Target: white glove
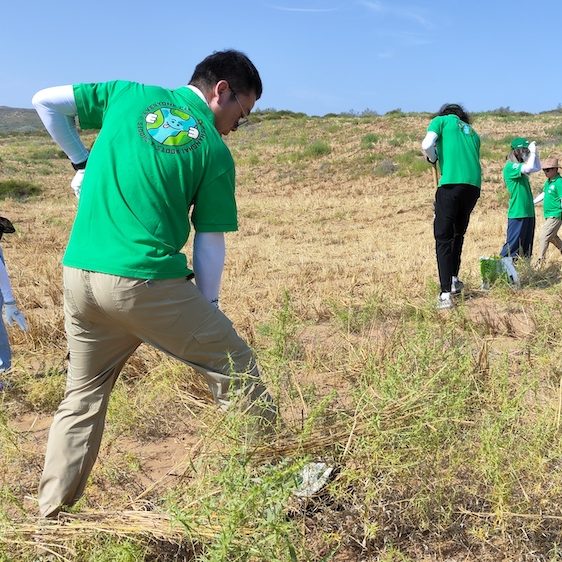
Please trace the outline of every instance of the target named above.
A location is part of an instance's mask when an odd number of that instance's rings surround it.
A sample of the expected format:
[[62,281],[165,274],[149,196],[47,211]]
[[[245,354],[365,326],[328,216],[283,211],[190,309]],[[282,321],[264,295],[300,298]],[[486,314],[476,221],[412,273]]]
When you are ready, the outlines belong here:
[[[541,192],[540,194],[536,196],[533,200],[533,203],[536,205],[543,201],[544,197],[544,192]],[[562,202],[561,203],[562,205]]]
[[81,187],[84,175],[85,170],[81,169],[76,172],[76,173],[70,184],[77,198],[79,198],[80,194]]
[[536,146],[536,142],[534,141],[533,141],[529,143],[528,148],[531,153],[535,153],[537,148]]
[[27,331],[27,324],[25,318],[23,314],[18,308],[15,302],[4,303],[4,314],[8,325],[12,326],[15,322],[23,332]]

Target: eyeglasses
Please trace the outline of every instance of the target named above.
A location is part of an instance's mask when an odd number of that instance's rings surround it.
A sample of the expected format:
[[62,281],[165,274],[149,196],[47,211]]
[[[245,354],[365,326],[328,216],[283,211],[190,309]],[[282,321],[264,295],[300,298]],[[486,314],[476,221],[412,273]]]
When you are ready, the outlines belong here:
[[551,167],[549,168],[543,168],[543,171],[546,171],[544,172],[549,171],[556,170],[559,168]]
[[236,93],[232,88],[230,85],[230,89],[232,94],[236,100],[241,110],[242,116],[243,117],[239,118],[237,122],[233,128],[233,130],[237,130],[239,127],[247,125],[249,122],[249,115],[244,109],[238,98]]

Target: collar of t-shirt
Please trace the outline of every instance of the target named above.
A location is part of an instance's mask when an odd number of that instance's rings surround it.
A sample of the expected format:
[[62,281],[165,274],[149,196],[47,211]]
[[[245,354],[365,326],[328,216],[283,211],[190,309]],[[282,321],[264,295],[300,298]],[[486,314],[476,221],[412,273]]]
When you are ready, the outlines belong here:
[[187,85],[187,88],[194,92],[208,107],[209,105],[205,97],[201,91],[201,90],[196,87],[192,85]]

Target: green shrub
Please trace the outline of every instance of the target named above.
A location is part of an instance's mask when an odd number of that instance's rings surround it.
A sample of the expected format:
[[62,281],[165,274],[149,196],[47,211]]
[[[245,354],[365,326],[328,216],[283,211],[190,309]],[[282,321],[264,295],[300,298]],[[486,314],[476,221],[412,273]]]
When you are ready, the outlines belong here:
[[400,117],[404,116],[404,113],[401,108],[396,108],[394,109],[389,111],[384,114],[385,116],[396,117]]
[[303,156],[311,158],[319,157],[327,155],[331,153],[331,147],[327,142],[323,141],[316,141],[311,144],[304,149]]
[[397,156],[396,159],[399,175],[405,175],[422,173],[426,171],[428,167],[426,160],[422,156],[420,151],[410,150]]
[[506,117],[525,117],[533,114],[527,112],[521,111],[515,111],[510,108],[510,106],[501,106],[497,108],[486,112],[487,113],[495,116]]
[[39,194],[42,190],[37,186],[29,181],[21,180],[4,180],[0,182],[0,199],[12,198],[19,199],[25,199]]
[[252,113],[252,120],[261,121],[267,121],[284,119],[288,118],[293,119],[302,119],[307,117],[306,113],[299,112],[295,112],[288,110],[277,110],[268,109],[264,110],[257,110]]
[[411,134],[404,132],[398,132],[395,136],[388,141],[391,146],[397,147],[402,146],[407,143],[413,140],[414,140]]
[[25,381],[25,386],[20,389],[24,392],[20,397],[21,402],[28,404],[32,408],[37,411],[52,412],[57,408],[64,395],[66,380],[66,373],[59,371],[55,368],[47,370],[46,374],[39,378],[31,377]]
[[129,539],[125,538],[109,537],[98,535],[91,541],[84,541],[82,554],[84,554],[84,558],[93,562],[143,562],[146,558],[146,548]]
[[361,142],[361,147],[366,149],[371,148],[380,140],[380,136],[373,133],[370,133],[362,137]]

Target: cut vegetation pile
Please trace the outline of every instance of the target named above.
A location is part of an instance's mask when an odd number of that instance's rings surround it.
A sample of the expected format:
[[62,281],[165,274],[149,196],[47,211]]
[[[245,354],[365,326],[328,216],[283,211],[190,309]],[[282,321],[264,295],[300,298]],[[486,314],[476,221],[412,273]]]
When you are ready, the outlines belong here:
[[[432,232],[432,174],[418,149],[430,116],[399,113],[380,117],[276,115],[262,113],[228,140],[237,162],[240,232],[229,235],[221,307],[257,352],[267,384],[279,402],[284,424],[275,437],[248,440],[243,416],[218,411],[195,372],[152,349],[143,346],[127,364],[113,392],[101,454],[82,501],[56,522],[38,522],[35,500],[50,419],[64,392],[66,363],[60,262],[75,212],[71,167],[44,134],[0,135],[0,215],[9,217],[18,231],[1,240],[17,299],[29,322],[30,332],[10,331],[15,363],[0,396],[0,562],[34,560],[38,549],[63,561],[144,561],[437,561],[562,560],[562,344],[561,258],[552,249],[544,269],[521,265],[522,290],[499,285],[488,292],[480,291],[479,256],[496,254],[504,243],[507,199],[500,174],[512,135],[537,140],[541,156],[562,156],[562,116],[481,115],[473,123],[482,137],[484,185],[465,240],[461,273],[466,289],[465,299],[450,314],[434,311],[437,281]],[[337,467],[334,478],[316,498],[298,499],[293,495],[302,465],[320,459]],[[536,194],[544,180],[538,173],[530,178]]]

